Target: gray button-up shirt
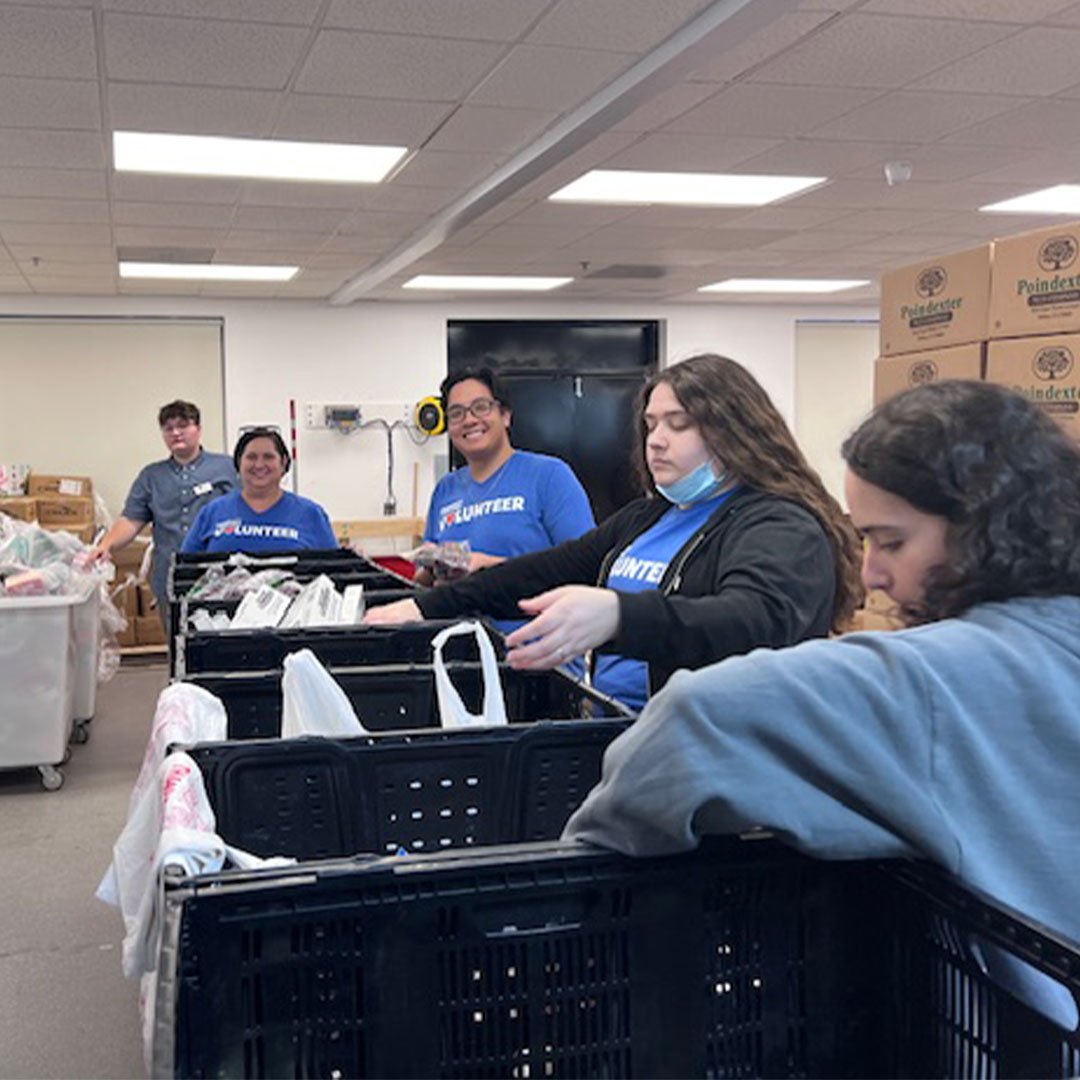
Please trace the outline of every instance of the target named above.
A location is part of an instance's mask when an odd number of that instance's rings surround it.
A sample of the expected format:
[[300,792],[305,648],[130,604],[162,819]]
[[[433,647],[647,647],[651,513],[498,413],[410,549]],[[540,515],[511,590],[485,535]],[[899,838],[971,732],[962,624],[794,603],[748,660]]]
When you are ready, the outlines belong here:
[[151,522],[154,547],[154,561],[150,583],[161,610],[165,612],[167,573],[172,554],[176,552],[199,510],[203,504],[238,487],[239,482],[231,456],[201,450],[191,462],[181,464],[171,457],[148,465],[140,471],[125,501],[122,516],[134,522]]

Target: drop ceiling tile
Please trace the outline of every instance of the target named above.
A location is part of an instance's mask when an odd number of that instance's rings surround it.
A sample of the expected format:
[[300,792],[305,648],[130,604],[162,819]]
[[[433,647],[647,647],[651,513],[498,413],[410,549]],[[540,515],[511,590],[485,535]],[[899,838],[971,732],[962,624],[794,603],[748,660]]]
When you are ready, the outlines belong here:
[[23,277],[19,276],[6,276],[0,276],[0,295],[16,295],[30,293],[33,291],[31,287]]
[[92,17],[90,10],[33,9],[9,4],[0,5],[0,75],[16,75],[37,76],[47,72],[51,77],[71,79],[96,79],[97,71]]
[[108,263],[97,263],[91,264],[78,262],[58,261],[40,257],[36,266],[30,259],[21,264],[22,273],[32,282],[44,279],[58,279],[65,278],[79,280],[112,280],[116,275],[116,264],[114,260]]
[[942,235],[941,242],[928,244],[926,235],[893,234],[870,241],[853,245],[850,250],[862,256],[879,256],[906,255],[914,259],[929,252],[939,255],[949,250],[954,243],[961,249],[966,243],[965,238],[955,236],[950,239]]
[[271,133],[271,123],[280,95],[271,91],[113,82],[108,86],[108,103],[111,126],[114,130],[123,130],[245,137],[265,137]]
[[745,208],[674,206],[655,205],[633,208],[633,214],[624,216],[620,221],[633,228],[680,228],[711,229],[723,227],[745,228],[745,226],[733,224],[741,217],[745,216]]
[[339,231],[340,236],[357,236],[391,238],[403,237],[424,223],[424,218],[419,215],[400,213],[373,213],[361,211],[351,216],[342,226]]
[[373,235],[364,233],[348,234],[339,234],[334,236],[319,249],[319,254],[354,254],[361,255],[382,256],[393,246],[393,242],[383,235]]
[[0,222],[34,222],[108,225],[109,221],[109,208],[106,200],[79,200],[32,198],[0,198]]
[[233,224],[238,229],[273,230],[331,234],[350,216],[351,210],[270,206],[242,205],[236,209]]
[[101,129],[101,118],[96,84],[89,81],[12,77],[0,77],[0,128],[55,128],[96,131]]
[[105,16],[105,54],[110,79],[241,88],[284,89],[300,58],[308,36],[306,29],[249,23],[136,16],[124,14],[110,14]]
[[[970,56],[924,78],[914,85],[919,89],[955,92],[1011,94],[1036,96],[1056,93],[1077,83],[1075,60],[1080,44],[1080,29],[1034,27],[1023,30]],[[937,28],[927,37],[932,40],[937,34]],[[961,24],[971,29],[971,24]]]
[[843,210],[876,209],[890,209],[905,205],[896,195],[902,188],[889,188],[882,177],[880,182],[857,180],[838,180],[822,186],[787,201],[784,205],[799,208],[834,208]]
[[1080,4],[1073,2],[1067,8],[1051,17],[1048,17],[1047,22],[1053,25],[1080,27]]
[[102,0],[102,6],[105,11],[126,12],[149,15],[186,17],[211,20],[226,17],[230,20],[299,25],[310,25],[318,12],[322,0],[230,0],[226,6],[219,0]]
[[915,180],[892,189],[895,194],[897,206],[903,206],[923,208],[930,212],[945,211],[962,211],[977,210],[980,206],[1005,199],[1021,193],[1015,184],[988,183],[981,180],[972,182],[940,183],[925,183]]
[[500,64],[477,87],[470,97],[470,104],[531,108],[561,112],[568,111],[589,97],[629,67],[635,57],[624,53],[580,49],[525,45],[514,47]]
[[323,23],[328,27],[442,38],[464,38],[500,42],[514,42],[532,25],[546,4],[539,5],[533,0],[405,0],[388,3],[383,0],[333,0]]
[[63,169],[85,169],[104,168],[106,161],[103,136],[94,133],[66,131],[46,131],[26,129],[2,129],[0,133],[0,161],[6,167],[26,167],[30,168],[51,167]]
[[274,129],[274,136],[289,139],[339,142],[416,147],[424,145],[448,115],[449,106],[444,103],[393,100],[388,98],[366,98],[292,93],[285,98]]
[[1037,23],[1048,17],[1059,13],[1074,4],[1076,0],[1023,0],[1022,4],[1014,0],[870,0],[861,10],[867,13],[877,13],[925,18],[958,18],[1020,24]]
[[947,139],[948,143],[1040,149],[1052,149],[1062,146],[1074,146],[1080,138],[1080,106],[1075,101],[1059,100],[1042,100],[955,133]]
[[[838,219],[844,212],[833,209],[798,208],[787,204],[739,211],[731,220],[734,227],[747,228],[778,229],[792,231],[810,228],[815,228]],[[719,226],[727,227],[727,221]]]
[[274,295],[282,299],[299,298],[322,298],[331,296],[348,278],[342,278],[335,282],[296,280],[289,282]]
[[244,183],[240,189],[239,200],[248,205],[350,210],[362,205],[376,189],[376,185],[327,183],[311,184],[260,180]]
[[734,168],[782,145],[779,140],[747,137],[717,138],[709,135],[660,132],[643,136],[622,151],[614,154],[604,162],[602,167],[612,169],[676,171],[721,171]]
[[115,252],[111,243],[103,245],[86,245],[75,243],[41,244],[25,242],[8,242],[7,247],[13,257],[23,266],[31,264],[35,257],[44,262],[54,261],[60,263],[76,262],[89,264],[93,263],[115,265]]
[[[761,154],[740,162],[738,171],[743,173],[782,174],[839,178],[872,165],[881,168],[886,160],[907,160],[917,148],[908,143],[861,142],[817,139],[791,139]],[[801,199],[807,196],[796,196]]]
[[1015,151],[1024,155],[1012,164],[987,171],[976,176],[979,181],[1017,185],[1021,192],[1055,184],[1080,181],[1080,148],[1070,146],[1049,151],[1034,152]]
[[169,246],[199,248],[217,248],[228,231],[223,228],[181,228],[165,226],[140,226],[118,225],[114,227],[114,240],[117,246]]
[[112,237],[108,225],[85,225],[15,222],[2,222],[0,226],[0,239],[9,246],[20,244],[56,244],[99,245],[109,243]]
[[508,223],[491,228],[474,246],[480,249],[490,251],[501,249],[524,252],[556,249],[581,237],[581,230],[571,225],[557,226],[548,225],[536,226]]
[[571,225],[583,230],[602,227],[636,215],[641,209],[636,207],[565,203],[541,201],[526,206],[513,216],[512,223],[516,225],[544,226],[551,225],[557,227]]
[[946,225],[951,219],[952,215],[946,211],[937,213],[913,209],[893,209],[889,210],[866,210],[834,219],[829,227],[845,232],[857,233],[862,232],[877,234],[900,232],[919,225],[933,227],[936,221]]
[[154,202],[139,202],[116,200],[113,204],[113,220],[117,225],[156,226],[190,228],[219,228],[228,227],[232,221],[233,209],[231,205],[210,203],[202,204]]
[[504,159],[502,155],[475,153],[456,153],[422,150],[402,167],[395,180],[403,186],[432,187],[450,192],[462,192],[490,174]]
[[[945,20],[936,21],[931,34],[921,20],[856,14],[844,17],[755,71],[752,77],[754,81],[851,87],[901,87],[998,41],[1012,32],[1012,27],[995,24],[976,24]],[[988,92],[1011,92],[1004,86],[985,87]],[[955,89],[979,89],[956,85]]]
[[454,192],[422,187],[413,187],[394,182],[376,188],[355,203],[358,209],[393,211],[412,213],[432,214],[446,206],[453,198]]
[[198,296],[200,291],[200,282],[133,279],[120,279],[117,283],[116,291],[122,295]]
[[268,229],[250,229],[232,228],[225,237],[216,245],[221,249],[232,248],[237,249],[242,248],[252,251],[272,251],[309,252],[317,249],[328,239],[330,234],[322,232],[299,232]]
[[207,204],[214,203],[231,205],[240,199],[245,186],[244,181],[207,177],[190,178],[159,175],[113,172],[110,176],[110,183],[115,198],[135,202],[191,203]]
[[532,44],[575,47],[585,43],[602,43],[605,49],[633,52],[643,52],[653,49],[708,7],[711,0],[560,0],[539,22],[526,38]]
[[814,138],[874,140],[887,131],[890,138],[915,144],[932,143],[945,136],[1002,114],[1007,114],[1025,104],[1027,99],[988,94],[936,94],[925,92],[897,91],[886,95],[814,130]]
[[82,170],[15,168],[0,167],[0,197],[17,196],[53,198],[72,198],[105,199],[107,194],[104,170]]
[[425,150],[513,152],[534,138],[557,118],[556,112],[524,109],[514,109],[486,106],[463,105],[454,111],[426,144]]
[[113,295],[117,292],[115,283],[104,279],[37,278],[32,283],[32,290],[35,294],[44,295],[73,296],[100,295]]
[[[878,90],[742,83],[732,86],[713,96],[706,102],[666,126],[668,131],[701,133],[716,136],[740,135],[789,137],[803,134],[864,105],[880,95]],[[873,137],[880,134],[880,128],[873,132]]]
[[694,70],[693,79],[710,82],[729,82],[744,74],[805,38],[830,19],[829,11],[798,11],[784,15],[734,48],[722,51],[716,58],[700,65]]
[[472,41],[459,41],[330,30],[323,30],[317,37],[295,83],[295,89],[307,93],[327,93],[399,99],[454,102],[463,97],[486,76],[502,55],[502,50],[498,45]]
[[[972,178],[991,170],[1004,167],[1026,156],[1024,151],[1013,148],[964,146],[940,143],[911,150],[906,156],[913,168],[913,176],[921,180],[948,182]],[[875,162],[864,169],[855,170],[847,174],[854,179],[880,179],[883,174],[883,162]]]
[[345,274],[355,272],[360,264],[364,261],[363,257],[341,252],[322,252],[306,257],[304,264],[304,272],[305,276],[309,273],[334,273]]
[[821,229],[792,234],[772,241],[768,241],[763,245],[774,251],[810,252],[814,253],[841,250],[848,250],[858,243],[866,242],[868,238],[866,233],[840,231]]

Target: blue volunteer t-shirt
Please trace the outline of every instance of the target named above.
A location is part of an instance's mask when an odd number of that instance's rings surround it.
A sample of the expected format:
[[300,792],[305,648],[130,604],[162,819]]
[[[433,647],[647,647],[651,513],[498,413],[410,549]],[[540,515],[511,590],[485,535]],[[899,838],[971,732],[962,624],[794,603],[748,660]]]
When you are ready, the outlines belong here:
[[[562,459],[516,449],[496,473],[481,482],[474,480],[467,465],[441,478],[432,495],[423,539],[436,543],[468,541],[471,551],[507,558],[542,550],[578,537],[594,527],[595,522],[587,495],[570,467]],[[500,620],[493,623],[506,634],[523,623],[519,621]]]
[[[720,506],[733,494],[732,490],[708,500],[682,508],[674,505],[653,525],[629,544],[613,562],[605,583],[606,587],[626,594],[657,589],[672,559]],[[648,697],[646,662],[613,654],[596,654],[592,683],[597,689],[637,710],[643,708]]]
[[269,509],[260,513],[251,508],[237,491],[207,503],[199,512],[180,549],[184,552],[251,552],[296,549],[330,549],[339,546],[326,513],[320,505],[308,499],[287,492]]

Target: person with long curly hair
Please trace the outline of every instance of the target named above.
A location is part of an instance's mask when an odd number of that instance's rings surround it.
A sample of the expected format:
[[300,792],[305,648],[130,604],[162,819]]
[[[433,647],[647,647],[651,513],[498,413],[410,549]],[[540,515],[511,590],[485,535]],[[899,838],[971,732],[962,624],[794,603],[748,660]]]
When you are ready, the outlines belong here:
[[509,663],[518,669],[548,669],[590,652],[594,687],[638,709],[678,668],[695,668],[763,646],[778,647],[825,635],[846,624],[860,599],[857,539],[839,507],[802,455],[781,415],[751,373],[731,359],[705,353],[661,370],[646,383],[641,394],[635,459],[647,492],[582,537],[546,551],[519,557],[400,603],[370,610],[366,622],[377,624],[478,613],[506,619],[524,612],[531,620],[507,637]]
[[890,594],[909,627],[898,631],[857,633],[771,652],[763,650],[674,678],[605,756],[601,781],[569,822],[564,836],[643,856],[690,849],[703,834],[768,830],[806,852],[830,858],[924,857],[1053,928],[1080,938],[1080,887],[1070,869],[1080,842],[1080,448],[1040,408],[1004,387],[975,382],[944,382],[913,389],[884,403],[843,444],[851,518],[864,537],[863,581]]

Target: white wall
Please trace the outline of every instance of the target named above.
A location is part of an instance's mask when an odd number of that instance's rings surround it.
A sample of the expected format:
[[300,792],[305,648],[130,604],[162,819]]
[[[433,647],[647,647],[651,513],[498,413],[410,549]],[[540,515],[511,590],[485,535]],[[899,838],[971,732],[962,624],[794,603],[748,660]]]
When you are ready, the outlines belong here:
[[[795,325],[800,318],[864,319],[877,313],[864,307],[807,308],[755,305],[699,304],[674,305],[529,302],[417,303],[359,303],[341,309],[322,303],[212,299],[0,297],[0,311],[11,314],[216,316],[225,320],[226,426],[231,440],[240,425],[267,422],[288,427],[288,402],[294,397],[301,413],[306,402],[414,401],[436,390],[446,370],[446,321],[455,318],[646,318],[666,322],[666,362],[673,362],[699,351],[718,351],[739,360],[756,374],[790,422],[795,420]],[[333,518],[379,517],[385,493],[385,434],[375,429],[345,437],[329,431],[305,431],[301,416],[298,427],[300,492],[323,503]],[[433,456],[446,452],[445,436],[416,448],[402,431],[395,435],[395,486],[400,514],[411,512],[413,463],[419,462],[418,510],[424,513],[433,483]],[[132,476],[143,462],[132,460]]]

